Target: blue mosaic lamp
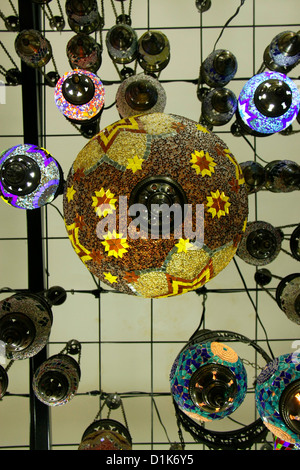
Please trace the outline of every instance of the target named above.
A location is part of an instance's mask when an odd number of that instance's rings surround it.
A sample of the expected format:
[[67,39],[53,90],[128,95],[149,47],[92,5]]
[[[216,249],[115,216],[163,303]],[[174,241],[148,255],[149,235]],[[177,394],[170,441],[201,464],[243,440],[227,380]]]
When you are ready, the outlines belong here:
[[28,144],[17,145],[6,150],[0,154],[0,196],[6,203],[17,208],[26,209],[30,210],[39,208],[53,201],[61,192],[63,188],[63,172],[58,162],[52,157],[48,151],[35,145]]
[[230,347],[218,341],[211,341],[202,343],[194,342],[183,349],[176,358],[171,369],[170,378],[171,392],[174,400],[181,411],[194,420],[200,422],[205,422],[222,419],[231,414],[240,406],[245,397],[247,389],[247,377],[245,368],[241,360],[235,351]]
[[242,127],[247,133],[258,136],[265,136],[281,132],[287,128],[296,118],[300,108],[300,94],[295,83],[290,78],[283,74],[278,72],[268,71],[253,76],[244,86],[238,98],[237,120]]
[[271,70],[275,70],[283,73],[287,73],[299,62],[300,58],[300,36],[299,32],[287,31],[283,31],[275,36],[272,40],[270,44],[266,49],[264,53],[264,63],[267,68]]
[[299,446],[300,442],[300,363],[298,354],[294,353],[282,355],[267,364],[258,376],[256,384],[255,393],[256,406],[259,414],[264,424],[274,436],[285,442]]

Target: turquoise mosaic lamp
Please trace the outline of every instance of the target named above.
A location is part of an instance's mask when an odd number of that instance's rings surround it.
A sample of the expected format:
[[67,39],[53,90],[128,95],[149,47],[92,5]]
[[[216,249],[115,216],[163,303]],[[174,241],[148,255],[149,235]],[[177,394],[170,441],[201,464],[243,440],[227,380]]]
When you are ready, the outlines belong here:
[[295,351],[294,353],[282,355],[276,358],[267,364],[261,372],[257,379],[255,390],[255,397],[257,410],[264,424],[274,436],[284,442],[288,442],[295,447],[300,447],[300,363],[298,355]]
[[170,376],[170,380],[171,392],[174,400],[181,411],[194,420],[200,422],[205,422],[222,419],[231,414],[240,406],[245,397],[247,389],[247,378],[246,371],[242,362],[237,353],[230,347],[218,341],[210,341],[206,342],[193,342],[186,345],[176,358],[171,369]]

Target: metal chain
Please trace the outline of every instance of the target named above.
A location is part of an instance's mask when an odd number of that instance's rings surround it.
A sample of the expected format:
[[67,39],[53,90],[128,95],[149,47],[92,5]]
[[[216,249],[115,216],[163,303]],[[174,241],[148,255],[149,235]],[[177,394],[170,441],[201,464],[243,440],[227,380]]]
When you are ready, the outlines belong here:
[[261,370],[265,367],[263,366],[258,366],[260,365],[253,363],[255,362],[251,362],[247,359],[242,359],[240,360],[244,363],[242,364],[248,365],[255,369],[259,369]]
[[[118,16],[118,15],[114,2],[114,0],[111,0],[112,9],[113,9],[116,19]],[[128,11],[128,15],[131,19],[132,6],[133,0],[130,0],[129,5]],[[124,16],[125,16],[125,14],[124,1],[122,0],[121,3],[121,15]]]
[[16,64],[8,51],[2,42],[1,40],[0,43],[0,44],[3,49],[11,61],[15,67],[15,68],[19,70],[17,65]]
[[9,2],[12,8],[15,15],[16,16],[18,16],[18,13],[11,0],[9,0]]
[[121,399],[121,409],[125,424],[128,431],[129,431],[128,423],[127,420],[124,407],[123,402]]
[[58,7],[60,12],[61,17],[64,18],[64,16],[62,8],[60,2],[60,0],[57,0]]
[[8,364],[5,369],[6,371],[6,372],[10,369],[14,362],[14,360],[11,360]]

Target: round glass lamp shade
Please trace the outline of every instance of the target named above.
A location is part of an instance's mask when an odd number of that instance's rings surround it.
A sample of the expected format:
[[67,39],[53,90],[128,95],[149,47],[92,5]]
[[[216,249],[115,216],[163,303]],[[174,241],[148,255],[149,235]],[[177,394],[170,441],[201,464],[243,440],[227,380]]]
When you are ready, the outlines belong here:
[[183,349],[175,360],[171,369],[170,376],[171,393],[180,410],[193,419],[197,421],[206,422],[221,419],[233,413],[241,404],[245,397],[247,389],[247,375],[243,364],[235,351],[230,347],[220,342],[213,341],[190,345]]
[[214,126],[221,126],[226,124],[229,122],[236,112],[237,106],[237,99],[234,93],[230,90],[226,88],[215,88],[207,93],[204,98],[202,104],[202,116],[206,122]]
[[53,318],[51,309],[47,303],[41,298],[32,294],[28,295],[17,294],[5,299],[0,302],[0,339],[5,344],[6,354],[7,358],[15,360],[27,359],[36,355],[46,344],[50,335]]
[[148,73],[156,73],[162,71],[168,64],[170,60],[170,46],[169,41],[165,34],[159,31],[150,31],[152,30],[146,32],[139,38],[138,43],[138,53],[137,58],[138,62],[142,69]]
[[278,304],[281,309],[286,315],[288,319],[297,324],[300,325],[300,273],[294,273],[283,278],[278,285],[276,291],[276,299]]
[[241,170],[230,150],[220,138],[190,119],[175,115],[154,113],[124,118],[108,126],[86,144],[77,156],[69,172],[64,195],[64,216],[67,231],[74,250],[88,269],[105,283],[122,292],[143,297],[162,297],[176,295],[196,289],[218,274],[232,260],[243,232],[248,211],[248,197]]
[[157,112],[163,113],[166,103],[166,94],[164,89],[158,80],[152,76],[142,73],[130,77],[124,80],[119,87],[116,96],[116,104],[120,117],[124,118],[138,114],[147,114]]
[[276,437],[291,444],[300,444],[300,362],[297,353],[292,353],[279,356],[265,366],[259,375],[256,382],[255,393],[256,406],[259,414],[264,424],[272,433]]
[[0,364],[0,399],[4,396],[7,390],[9,382],[7,373],[5,369]]
[[36,68],[40,68],[44,66],[49,62],[52,57],[52,48],[50,42],[37,30],[30,29],[21,31],[17,36],[15,40],[15,49],[17,54],[24,63],[31,67]]
[[69,62],[72,69],[83,69],[93,73],[96,73],[99,69],[101,65],[102,61],[102,49],[98,43],[90,36],[81,34],[76,34],[78,35],[72,37],[68,42],[66,47],[66,51]]
[[245,185],[249,194],[255,193],[263,188],[265,181],[265,170],[263,166],[259,163],[254,161],[246,161],[239,164],[241,168],[245,179]]
[[213,88],[218,87],[222,87],[228,84],[234,77],[237,71],[238,66],[236,58],[230,51],[223,49],[219,49],[214,51],[210,54],[206,58],[201,65],[200,70],[200,81],[206,83],[208,86]]
[[63,75],[56,84],[54,96],[56,106],[61,113],[70,121],[76,123],[86,123],[96,119],[100,116],[104,105],[105,94],[105,90],[99,78],[93,73],[86,70],[78,69],[74,69],[74,70]]
[[270,60],[276,65],[274,66],[286,67],[288,68],[295,65],[300,59],[300,34],[292,31],[284,31],[275,36],[267,49],[266,54],[268,54],[270,58],[267,62],[268,66]]
[[30,144],[16,145],[0,154],[0,195],[2,199],[13,207],[30,210],[39,208],[52,201],[61,193],[63,184],[63,177],[62,170],[59,164],[50,154],[47,150]]
[[44,404],[52,407],[67,404],[76,394],[79,385],[81,372],[78,364],[71,356],[64,354],[57,354],[44,361],[37,369],[34,375],[32,385],[33,390],[37,398]]
[[72,30],[77,33],[90,34],[96,31],[101,25],[101,18],[98,9],[97,0],[66,0],[65,6],[65,10],[67,15],[69,25]]
[[242,126],[250,133],[260,136],[269,135],[282,131],[288,127],[296,118],[300,108],[300,94],[295,83],[290,78],[283,74],[278,72],[269,71],[254,75],[244,86],[238,98],[238,117]]
[[281,192],[290,192],[300,189],[300,166],[296,162],[288,160],[275,160],[268,163],[265,167],[265,188],[270,191],[278,193]]
[[113,451],[126,450],[132,450],[132,440],[129,432],[123,424],[115,420],[109,419],[102,419],[98,420],[95,420],[85,431],[82,437],[78,450],[109,450]]
[[290,238],[290,249],[292,254],[296,260],[300,261],[300,225],[298,225],[294,230]]
[[110,28],[106,36],[106,41],[107,51],[110,57],[114,63],[121,64],[127,64],[131,62],[136,58],[137,54],[138,38],[136,32],[132,29],[130,25],[124,24],[118,24]]
[[247,263],[256,266],[262,266],[271,263],[279,254],[281,247],[282,239],[281,232],[270,224],[263,221],[256,221],[254,222],[248,222],[244,234],[237,250],[237,255]]

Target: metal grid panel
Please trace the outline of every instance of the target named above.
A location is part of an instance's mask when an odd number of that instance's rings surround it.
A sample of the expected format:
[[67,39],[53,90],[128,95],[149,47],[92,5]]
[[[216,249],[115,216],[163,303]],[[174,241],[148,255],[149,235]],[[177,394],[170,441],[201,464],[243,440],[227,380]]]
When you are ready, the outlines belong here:
[[[193,292],[175,298],[155,300],[131,298],[122,294],[103,293],[97,299],[91,291],[102,286],[97,285],[73,252],[66,234],[62,216],[62,200],[58,200],[41,211],[43,231],[43,264],[45,289],[57,284],[64,287],[69,295],[63,306],[54,307],[54,322],[46,354],[51,355],[60,351],[68,340],[75,338],[82,343],[81,369],[82,376],[77,396],[65,406],[50,409],[51,426],[47,425],[47,411],[35,408],[30,390],[30,371],[40,359],[15,363],[9,372],[9,392],[1,402],[0,415],[6,426],[0,428],[0,445],[2,449],[14,448],[23,449],[46,447],[46,434],[51,430],[50,449],[76,449],[84,431],[94,418],[103,403],[101,393],[119,392],[122,396],[135,450],[167,450],[172,442],[178,442],[178,429],[169,390],[168,377],[171,365],[178,352],[198,326],[203,310],[203,296]],[[212,49],[227,20],[233,15],[239,5],[239,1],[232,1],[225,9],[223,0],[213,0],[210,10],[202,14],[198,13],[193,0],[184,4],[178,0],[141,0],[133,2],[132,24],[139,36],[149,28],[165,32],[171,44],[171,62],[159,77],[167,93],[166,112],[182,115],[198,121],[202,109],[196,95],[196,86],[200,64]],[[206,328],[232,330],[255,340],[275,356],[291,351],[298,336],[297,327],[289,322],[271,298],[255,286],[254,269],[237,258],[216,278],[207,285],[207,297],[202,326]],[[299,29],[299,9],[296,0],[288,0],[283,10],[280,0],[246,0],[239,12],[224,31],[217,45],[233,51],[238,60],[238,72],[229,87],[238,95],[243,85],[260,67],[264,48],[279,31]],[[39,290],[43,281],[35,272],[37,263],[34,228],[38,222],[35,217],[2,204],[0,234],[2,266],[1,273],[1,288]],[[55,109],[52,87],[40,86],[41,101],[38,105],[42,120],[40,142],[61,164],[66,176],[75,157],[86,141]],[[239,162],[262,158],[267,161],[284,156],[296,161],[296,133],[289,136],[276,135],[262,139],[250,137],[246,140],[231,135],[230,124],[213,130],[223,138]],[[1,119],[1,150],[6,149],[30,135],[36,116],[31,116],[30,99],[22,108],[22,93],[19,87],[6,87],[6,104],[0,107]],[[250,197],[249,220],[267,220],[277,227],[298,223],[297,203],[298,194],[273,194],[262,192]],[[106,83],[106,109],[101,119],[101,129],[119,118],[113,104],[120,79],[104,48],[102,65],[97,75]],[[75,34],[67,27],[61,32],[51,31],[46,14],[41,11],[41,30],[51,43],[57,68],[61,75],[69,70],[65,50],[66,42]],[[257,417],[253,396],[253,387],[249,386],[246,403],[233,417],[213,424],[212,429],[223,431],[236,429],[237,423],[248,424]],[[297,262],[284,253],[271,264],[271,272],[284,275],[298,271]],[[243,346],[240,353],[249,363],[247,369],[250,385],[260,363],[256,354]],[[21,69],[14,50],[15,33],[6,31],[2,25],[1,40]],[[104,1],[105,23],[103,34],[116,22],[110,1]],[[184,432],[185,448],[196,450],[204,448]],[[11,2],[3,6],[3,14],[10,15]],[[7,56],[2,53],[3,65],[8,68],[11,64]],[[122,420],[121,411],[112,412],[112,418]],[[45,435],[38,441],[40,422]],[[299,67],[290,75],[297,79]],[[56,2],[52,2],[53,11],[57,12]],[[36,13],[41,7],[33,6]],[[45,72],[54,68],[48,65]],[[1,292],[1,299],[8,295]]]

